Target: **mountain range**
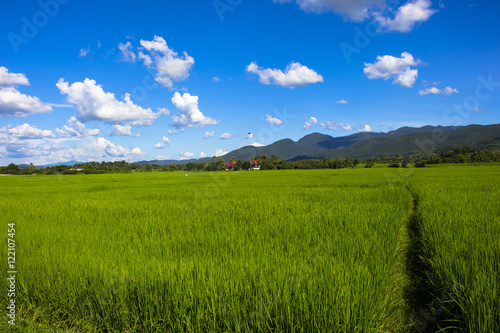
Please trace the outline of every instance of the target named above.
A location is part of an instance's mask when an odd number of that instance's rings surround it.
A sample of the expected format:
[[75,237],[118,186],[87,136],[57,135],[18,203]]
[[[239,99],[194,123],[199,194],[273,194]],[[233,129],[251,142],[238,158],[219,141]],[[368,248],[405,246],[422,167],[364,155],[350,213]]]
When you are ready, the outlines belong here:
[[[488,125],[446,126],[403,127],[386,133],[364,132],[341,137],[333,137],[329,135],[318,133],[309,134],[297,141],[289,139],[283,139],[263,147],[246,146],[230,152],[220,157],[226,161],[234,157],[243,160],[249,160],[253,157],[265,154],[269,157],[274,154],[280,159],[290,160],[336,158],[363,158],[413,154],[423,155],[442,150],[465,146],[475,149],[500,149],[500,124]],[[141,161],[140,164],[150,163],[160,165],[164,165],[180,162],[176,160],[155,160],[153,161]],[[212,161],[209,157],[200,159],[184,160],[181,163]]]

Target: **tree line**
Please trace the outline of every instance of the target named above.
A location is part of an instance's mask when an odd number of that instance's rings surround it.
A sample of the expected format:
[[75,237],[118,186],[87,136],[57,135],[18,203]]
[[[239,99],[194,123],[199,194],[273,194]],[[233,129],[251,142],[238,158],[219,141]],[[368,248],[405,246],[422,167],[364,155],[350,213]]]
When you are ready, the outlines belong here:
[[424,167],[431,164],[458,163],[477,163],[500,162],[500,150],[491,151],[487,149],[481,150],[475,150],[468,147],[460,147],[455,149],[440,151],[424,156],[413,154],[403,156],[399,155],[361,159],[356,158],[318,159],[313,159],[293,161],[281,160],[274,154],[269,157],[265,154],[256,156],[250,160],[231,159],[232,163],[228,164],[222,157],[213,157],[211,162],[205,162],[173,163],[161,166],[156,164],[146,163],[129,163],[125,161],[77,163],[73,165],[60,165],[38,168],[34,165],[17,165],[12,163],[7,166],[0,166],[0,174],[24,175],[37,174],[51,175],[56,174],[98,174],[144,172],[170,172],[174,171],[199,172],[221,171],[229,169],[236,171],[252,169],[252,162],[262,170],[307,169],[332,169],[353,168],[363,163],[368,169],[376,164],[389,164],[389,167]]

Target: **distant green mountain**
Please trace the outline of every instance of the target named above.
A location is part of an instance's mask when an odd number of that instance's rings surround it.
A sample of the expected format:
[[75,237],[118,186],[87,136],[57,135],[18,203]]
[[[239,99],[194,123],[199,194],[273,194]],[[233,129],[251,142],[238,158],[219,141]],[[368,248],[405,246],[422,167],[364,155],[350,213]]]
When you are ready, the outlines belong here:
[[427,131],[423,132],[407,130],[401,131],[399,133],[414,133],[412,134],[399,134],[395,133],[359,141],[347,147],[328,150],[300,158],[313,158],[317,159],[326,158],[361,158],[391,156],[397,154],[403,155],[415,153],[416,154],[427,154],[437,150],[449,149],[463,146],[467,146],[473,149],[500,149],[500,124],[483,126],[479,125],[472,125],[464,127],[457,127],[453,129],[438,128],[428,131],[430,128],[426,127]]
[[[291,160],[333,158],[363,158],[413,154],[426,154],[438,150],[449,149],[463,146],[467,146],[473,149],[500,149],[500,124],[493,125],[445,126],[426,126],[418,128],[404,127],[385,133],[364,132],[342,137],[333,137],[329,135],[318,133],[313,133],[305,136],[296,142],[290,139],[283,139],[264,147],[246,146],[228,153],[222,156],[225,161],[230,160],[233,156],[237,159],[248,160],[256,156],[265,154],[269,157],[274,154],[280,159]],[[211,157],[201,159],[180,161],[170,160],[141,161],[140,164],[151,163],[161,165],[174,163],[205,162],[211,161]]]
[[313,144],[307,146],[299,142],[295,142],[290,139],[282,139],[270,145],[261,147],[250,146],[246,146],[226,154],[221,157],[226,161],[230,159],[234,156],[238,159],[245,160],[249,160],[253,157],[265,154],[269,157],[274,154],[280,159],[288,160],[300,155],[313,154],[326,150]]

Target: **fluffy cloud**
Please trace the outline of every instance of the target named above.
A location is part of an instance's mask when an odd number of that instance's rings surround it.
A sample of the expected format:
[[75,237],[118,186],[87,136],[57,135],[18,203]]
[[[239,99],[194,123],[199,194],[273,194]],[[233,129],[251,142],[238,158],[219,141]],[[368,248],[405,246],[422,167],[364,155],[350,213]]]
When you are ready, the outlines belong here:
[[114,131],[109,134],[112,136],[131,136],[135,137],[140,136],[140,134],[132,133],[131,130],[131,126],[129,125],[121,126],[123,125],[116,124],[114,126],[113,124],[114,130]]
[[178,132],[177,130],[167,130],[167,133],[171,135],[175,135],[179,133]]
[[336,103],[339,104],[348,104],[348,102],[347,101],[342,99],[342,100],[337,101]]
[[144,65],[155,70],[156,74],[155,80],[159,83],[168,88],[172,88],[174,82],[186,80],[189,76],[189,72],[194,64],[195,63],[194,59],[185,52],[183,52],[183,56],[179,56],[177,52],[169,48],[164,38],[155,35],[152,41],[141,40],[140,43],[144,51],[139,52],[139,58],[143,61]]
[[363,126],[363,127],[358,130],[358,132],[371,132],[373,131],[371,127],[372,126],[366,125]]
[[121,52],[121,58],[120,60],[124,62],[129,62],[134,63],[136,60],[136,54],[131,50],[132,48],[132,44],[130,41],[126,43],[119,43],[118,48]]
[[263,147],[266,145],[257,142],[253,142],[255,143],[250,144],[250,146],[259,147]]
[[18,73],[9,73],[9,71],[6,67],[0,66],[0,87],[11,87],[19,85],[29,85],[29,82],[25,75],[26,74]]
[[0,128],[0,133],[6,133],[14,138],[23,139],[38,139],[55,138],[54,133],[50,130],[45,130],[39,129],[35,126],[32,126],[26,123],[15,127],[11,126],[3,127],[5,128]]
[[420,90],[419,93],[422,96],[424,96],[432,94],[442,94],[448,96],[459,92],[456,88],[452,88],[449,86],[446,87],[442,89],[440,89],[436,87],[427,88],[424,90]]
[[258,75],[261,83],[265,85],[271,85],[269,84],[279,85],[286,88],[292,88],[300,86],[303,86],[319,82],[323,82],[323,77],[314,71],[305,66],[304,66],[297,62],[293,62],[286,67],[285,73],[281,70],[268,68],[267,69],[260,67],[254,62],[250,63],[245,70],[249,73]]
[[[433,3],[429,0],[411,0],[397,9],[392,5],[398,2],[384,0],[272,0],[276,3],[282,3],[296,2],[303,11],[315,13],[334,12],[348,18],[353,21],[363,21],[367,19],[373,19],[380,24],[381,30],[390,31],[407,32],[411,31],[416,24],[422,22],[427,21],[436,11],[430,8]],[[385,16],[384,13],[395,13],[393,18]]]
[[21,73],[9,73],[8,69],[2,66],[0,69],[0,118],[15,117],[25,117],[36,114],[43,113],[47,113],[53,111],[52,107],[42,102],[39,98],[23,94],[18,91],[14,86],[21,85],[29,86],[29,82],[25,75]]
[[81,138],[89,136],[96,136],[100,134],[100,129],[87,129],[85,125],[78,121],[76,117],[72,116],[67,122],[67,125],[64,125],[62,129],[57,128],[56,131],[57,134],[62,137],[76,137]]
[[219,123],[215,119],[208,117],[204,116],[202,112],[199,109],[198,96],[190,95],[189,93],[185,93],[182,95],[176,91],[172,99],[172,102],[181,112],[172,116],[173,123],[172,124],[174,127],[181,128],[196,126],[197,127],[202,127],[206,125],[213,125]]
[[294,1],[298,4],[301,9],[306,12],[321,13],[330,11],[348,17],[354,21],[362,21],[370,16],[370,11],[377,10],[384,5],[385,1],[381,0],[272,0],[276,3],[286,3]]
[[410,2],[402,6],[398,9],[394,18],[393,19],[381,17],[378,17],[377,20],[380,23],[381,27],[389,31],[410,32],[417,23],[426,21],[437,11],[430,9],[432,2],[429,0],[415,0],[417,1]]
[[63,145],[49,142],[59,139],[48,138],[41,142],[32,138],[22,140],[16,137],[10,137],[6,138],[0,135],[0,141],[2,144],[0,147],[0,156],[4,158],[13,159],[20,159],[19,163],[24,163],[28,161],[38,164],[59,163],[72,160],[81,161],[122,160],[132,160],[141,157],[144,153],[138,148],[129,149],[111,142],[101,137],[89,140],[83,141],[81,145],[77,147],[70,147]]
[[179,156],[180,160],[184,160],[193,158],[195,154],[193,153],[187,152],[183,153],[182,150],[179,154]]
[[212,78],[213,82],[220,82],[221,80],[221,79],[217,77],[214,77]]
[[266,115],[266,117],[265,121],[272,124],[276,125],[280,125],[282,124],[282,120],[278,119],[280,118],[273,117],[270,115]]
[[[170,141],[168,137],[164,136],[163,135],[162,141],[154,145],[153,147],[157,149],[162,149],[166,147],[166,145],[170,147]],[[166,144],[165,146],[165,142]]]
[[150,108],[145,109],[133,103],[130,98],[130,94],[125,94],[124,101],[120,101],[116,99],[114,94],[103,90],[101,85],[97,85],[95,80],[91,80],[87,78],[82,82],[76,82],[70,85],[61,78],[56,85],[62,94],[67,96],[67,101],[77,106],[78,119],[83,122],[95,120],[111,123],[125,123],[130,125],[143,126],[150,126],[154,120],[160,116],[161,112],[156,113],[152,112]]
[[218,157],[222,156],[228,153],[227,151],[223,151],[223,150],[219,148],[219,149],[216,150],[215,156]]
[[213,131],[209,132],[211,131],[207,131],[204,135],[203,138],[206,139],[214,136],[215,134],[215,132]]
[[170,114],[170,110],[169,110],[166,108],[158,108],[158,111],[162,113],[166,116],[169,116]]
[[128,155],[138,155],[143,154],[139,148],[129,149],[125,148],[120,145],[116,145],[108,140],[100,137],[95,141],[91,143],[91,148],[96,149],[104,153],[104,156],[115,157],[124,157]]
[[219,139],[224,140],[230,139],[234,136],[232,134],[228,133],[223,133],[220,137]]
[[374,63],[365,63],[364,74],[370,79],[377,79],[382,78],[386,80],[389,79],[393,79],[393,83],[408,88],[412,87],[415,82],[418,75],[418,70],[414,69],[411,69],[411,66],[417,66],[422,63],[419,59],[416,60],[409,52],[403,52],[400,58],[388,55],[381,56],[377,56],[377,61]]
[[201,157],[199,158],[202,158],[209,157],[203,152],[201,152],[199,156]]
[[305,123],[303,126],[304,129],[309,129],[313,126],[318,123],[318,122],[317,118],[313,117],[310,117]]
[[342,129],[348,131],[348,130],[352,130],[352,126],[348,124],[339,123],[335,122],[328,121],[324,122],[321,122],[320,126],[325,129],[334,130],[341,128]]

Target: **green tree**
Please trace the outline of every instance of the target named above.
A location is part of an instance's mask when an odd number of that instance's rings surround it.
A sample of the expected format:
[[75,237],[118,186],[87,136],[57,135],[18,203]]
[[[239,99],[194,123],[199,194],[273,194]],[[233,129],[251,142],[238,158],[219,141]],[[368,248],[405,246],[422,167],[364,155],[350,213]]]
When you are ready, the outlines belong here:
[[223,158],[221,157],[220,157],[217,162],[216,165],[216,170],[220,171],[225,170],[226,164]]
[[251,167],[251,165],[250,161],[246,160],[248,161],[244,161],[242,164],[242,169],[245,170],[249,170]]

